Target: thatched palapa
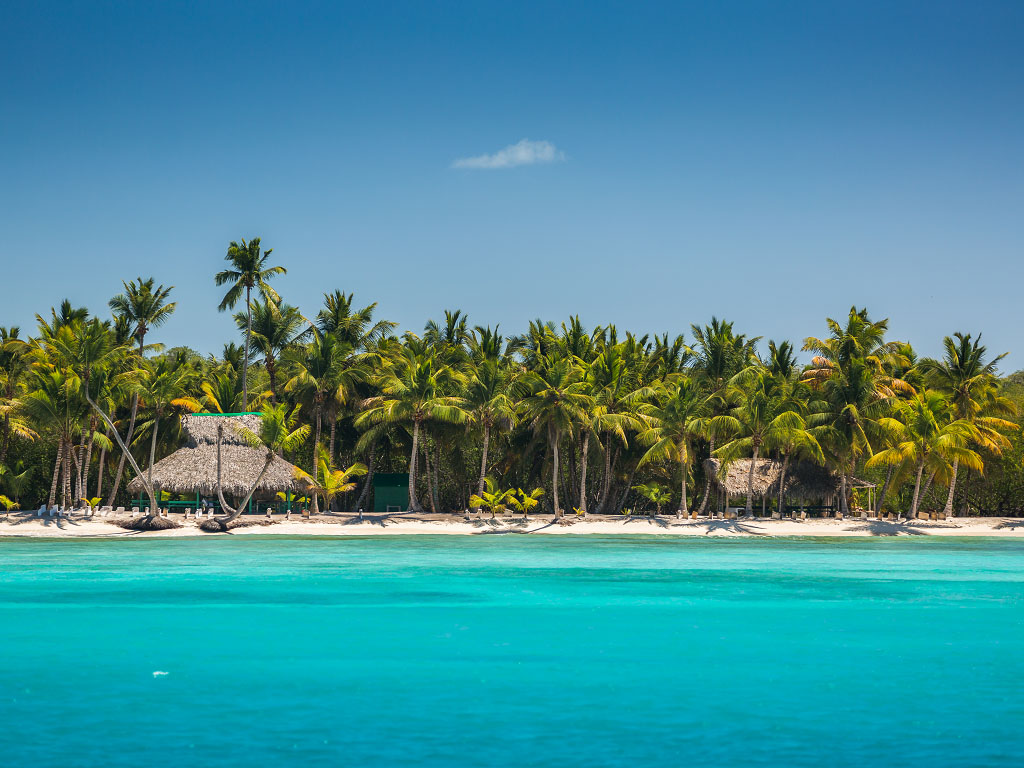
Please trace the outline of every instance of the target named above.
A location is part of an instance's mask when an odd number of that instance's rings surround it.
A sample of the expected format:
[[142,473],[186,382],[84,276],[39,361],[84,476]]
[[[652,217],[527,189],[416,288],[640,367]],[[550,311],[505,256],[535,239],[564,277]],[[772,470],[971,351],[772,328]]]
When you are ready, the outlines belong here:
[[[840,490],[840,477],[827,468],[808,462],[791,462],[787,468],[785,482],[785,495],[788,502],[812,502],[836,496]],[[748,476],[753,459],[739,459],[728,463],[723,474],[721,460],[713,458],[705,461],[705,470],[710,473],[716,488],[732,497],[745,497],[748,490]],[[776,460],[760,458],[754,468],[753,497],[760,498],[766,495],[773,496],[778,494],[782,463]],[[875,484],[852,477],[848,479],[850,488],[872,488]]]
[[[188,445],[154,464],[152,470],[153,483],[164,491],[180,494],[216,495],[217,481],[217,434],[219,425],[224,427],[221,451],[222,467],[221,474],[222,488],[225,493],[237,497],[245,496],[263,468],[266,457],[266,448],[253,448],[243,436],[242,429],[258,434],[261,418],[257,415],[224,416],[215,414],[190,414],[183,417],[182,424],[188,436]],[[276,455],[256,490],[256,496],[264,496],[281,491],[289,491],[301,494],[307,492],[308,484],[298,468]],[[127,485],[130,492],[139,493],[144,491],[141,479],[136,477]]]

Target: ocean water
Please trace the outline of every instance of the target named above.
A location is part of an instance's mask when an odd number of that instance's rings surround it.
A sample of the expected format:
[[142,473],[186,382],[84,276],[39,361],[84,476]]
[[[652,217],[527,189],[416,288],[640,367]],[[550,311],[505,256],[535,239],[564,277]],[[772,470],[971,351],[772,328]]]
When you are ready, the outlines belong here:
[[1024,764],[1024,542],[992,539],[753,540],[540,536],[309,538],[236,536],[178,540],[0,540],[0,763],[4,766],[737,766],[988,766]]

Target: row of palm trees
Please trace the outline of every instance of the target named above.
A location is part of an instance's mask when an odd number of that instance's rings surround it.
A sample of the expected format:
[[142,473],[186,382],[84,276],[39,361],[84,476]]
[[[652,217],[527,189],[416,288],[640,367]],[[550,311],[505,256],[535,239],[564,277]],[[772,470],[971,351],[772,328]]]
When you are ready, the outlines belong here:
[[[622,334],[612,325],[587,330],[576,317],[558,326],[534,320],[522,336],[504,337],[497,328],[470,325],[462,311],[446,311],[442,322],[429,321],[422,334],[395,335],[395,324],[374,319],[376,304],[358,308],[351,294],[331,292],[311,319],[284,300],[270,285],[286,269],[269,263],[270,254],[257,238],[231,243],[216,284],[229,287],[219,308],[234,309],[242,344],[226,344],[222,356],[205,358],[186,348],[165,350],[149,338],[174,316],[173,288],[139,277],[109,302],[109,320],[66,302],[37,319],[37,333],[24,340],[17,329],[0,329],[0,485],[9,504],[48,485],[47,504],[114,503],[123,492],[126,462],[138,474],[181,444],[181,415],[196,412],[276,411],[294,427],[309,425],[281,451],[315,478],[325,504],[337,506],[358,462],[367,468],[360,492],[348,505],[357,510],[367,503],[374,472],[408,470],[410,509],[439,512],[478,507],[502,488],[543,488],[543,500],[556,515],[571,507],[580,514],[621,512],[631,497],[674,501],[677,515],[705,513],[716,497],[706,457],[729,462],[751,457],[745,510],[752,515],[756,459],[775,458],[784,477],[797,461],[824,464],[838,477],[842,512],[856,501],[850,478],[864,472],[880,480],[875,504],[914,514],[933,489],[945,489],[945,510],[952,512],[959,478],[977,476],[1020,434],[1013,405],[1001,392],[996,364],[978,338],[958,333],[945,339],[942,359],[919,359],[908,344],[886,340],[887,324],[854,307],[842,321],[828,319],[828,335],[803,342],[812,360],[800,366],[793,344],[769,342],[763,357],[757,353],[761,339],[740,334],[725,320],[691,328],[691,339]],[[774,503],[783,509],[785,482],[779,482]]]

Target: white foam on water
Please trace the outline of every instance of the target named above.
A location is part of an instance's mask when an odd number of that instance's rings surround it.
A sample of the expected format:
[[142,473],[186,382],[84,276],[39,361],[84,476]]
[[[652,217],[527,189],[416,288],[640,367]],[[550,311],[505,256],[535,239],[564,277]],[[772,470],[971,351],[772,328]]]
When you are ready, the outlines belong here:
[[167,676],[169,673],[165,671],[154,671],[152,674],[154,678],[156,677],[163,676]]

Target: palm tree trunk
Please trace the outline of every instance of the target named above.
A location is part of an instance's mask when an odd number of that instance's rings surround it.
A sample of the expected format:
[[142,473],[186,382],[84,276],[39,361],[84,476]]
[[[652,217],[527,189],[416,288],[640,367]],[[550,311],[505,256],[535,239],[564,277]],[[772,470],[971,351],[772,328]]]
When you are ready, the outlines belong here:
[[[682,478],[681,483],[681,499],[680,506],[677,513],[677,519],[682,519],[684,516],[688,516],[687,493],[687,479],[688,469],[686,461],[680,461]],[[680,456],[685,456],[685,446],[680,446]]]
[[926,498],[935,477],[935,473],[934,471],[930,473],[925,482],[921,492],[921,502]]
[[753,481],[755,468],[759,453],[759,446],[755,445],[753,449],[753,455],[748,475],[748,484],[745,511],[745,515],[749,517],[753,516],[753,509],[752,505],[753,493]]
[[433,481],[431,489],[432,509],[436,515],[441,507],[439,497],[440,481],[440,475],[439,471],[441,460],[441,450],[440,441],[435,440],[434,458],[432,467],[433,473]]
[[890,487],[895,470],[895,466],[890,464],[887,468],[886,478],[881,491],[876,501],[875,510],[876,516],[882,513],[885,498]]
[[91,459],[93,448],[96,425],[95,422],[95,417],[90,417],[90,425],[89,436],[84,458],[83,465],[84,477],[81,496],[84,498],[89,496],[87,491],[90,471]]
[[335,465],[335,456],[336,434],[337,420],[336,415],[332,413],[331,416],[331,423],[329,435],[329,446],[328,450],[330,467],[333,469]]
[[604,472],[602,480],[602,491],[600,499],[598,503],[598,514],[604,514],[610,492],[611,482],[611,456],[612,438],[610,433],[606,433],[606,439],[604,444],[605,462]]
[[587,515],[587,509],[586,488],[588,464],[589,441],[590,433],[589,429],[585,431],[582,447],[581,454],[580,485],[580,496],[579,509],[585,518]]
[[840,502],[840,512],[845,518],[849,513],[847,497],[848,479],[845,464],[841,467],[841,478],[840,491],[841,495]]
[[59,474],[62,464],[64,447],[64,443],[61,438],[58,442],[57,452],[48,500],[47,509],[52,508],[56,501],[56,497]]
[[369,493],[369,490],[372,486],[372,482],[375,466],[375,462],[376,442],[371,444],[368,460],[368,470],[365,482],[358,499],[356,503],[356,507],[354,511],[359,512],[361,517],[363,508]]
[[[703,497],[698,511],[698,515],[702,515],[706,512],[712,490],[711,485],[711,475],[705,466],[705,487]],[[715,435],[709,436],[709,457],[713,455],[715,448]]]
[[[147,477],[147,481],[150,488],[153,488],[152,474],[153,466],[155,462],[155,456],[158,428],[158,424],[159,414],[154,413],[149,459],[149,464]],[[155,509],[151,509],[151,514],[160,514],[158,505]]]
[[77,507],[81,499],[86,496],[86,484],[88,477],[88,471],[85,459],[86,443],[91,444],[89,425],[87,421],[83,420],[83,424],[76,464],[76,488],[73,506]]
[[251,335],[251,288],[247,285],[246,290],[247,322],[243,365],[243,410],[247,412],[249,407],[247,381],[247,372],[249,361],[249,350]]
[[411,449],[409,469],[409,503],[410,511],[419,513],[423,511],[416,497],[416,479],[419,439],[420,422],[414,418],[413,423],[412,449]]
[[786,475],[788,468],[788,464],[790,456],[788,451],[784,456],[781,468],[779,480],[778,503],[778,512],[780,519],[784,514],[784,499]]
[[[484,427],[482,449],[481,467],[478,481],[477,496],[482,498],[484,493],[487,467],[490,433],[490,426],[485,420]],[[479,514],[479,506],[469,511]]]
[[555,432],[551,437],[553,453],[553,459],[552,480],[553,494],[554,514],[556,518],[560,516],[560,511],[558,490],[559,480],[559,465],[558,436]]
[[[112,506],[120,488],[125,462],[128,457],[128,450],[127,446],[131,444],[134,434],[138,408],[138,394],[133,394],[128,430],[122,448],[122,453],[118,465],[110,494],[107,500],[107,506]],[[120,438],[118,434],[118,442],[120,442]]]
[[946,502],[942,512],[945,517],[951,517],[953,513],[953,504],[958,470],[959,460],[958,458],[954,460],[951,479]]
[[924,465],[924,459],[922,458],[918,464],[916,475],[914,491],[910,513],[910,519],[916,519],[917,511],[919,500],[919,496]]
[[615,505],[611,510],[612,514],[619,514],[622,510],[632,488],[634,479],[637,469],[635,463],[630,472],[622,494]]
[[[101,418],[114,437],[122,452],[122,458],[128,461],[140,479],[146,477],[135,460],[130,454],[126,442],[122,440],[111,419],[86,393],[86,400],[90,406]],[[156,508],[156,499],[152,484],[147,480],[142,480],[146,487],[147,494],[149,495],[151,503],[151,509]]]
[[72,441],[69,437],[65,442],[65,447],[63,465],[63,476],[62,497],[61,506],[67,509],[72,493],[71,483],[72,465],[71,459],[74,448]]
[[313,451],[312,464],[312,473],[315,479],[317,473],[318,465],[318,452],[321,436],[321,414],[320,407],[316,405],[315,414],[315,425]]
[[[98,498],[102,498],[102,492],[107,449],[105,443],[101,447],[100,456],[98,462],[98,474],[96,492],[95,496]],[[105,431],[105,435],[109,440],[109,427]]]
[[434,490],[433,483],[434,479],[432,471],[432,467],[429,446],[425,444],[423,449],[427,487],[428,502],[432,513],[436,514],[436,506],[434,502]]
[[267,355],[265,358],[265,365],[267,369],[271,394],[271,403],[275,405],[277,404],[277,389],[276,366],[275,361],[272,355]]

